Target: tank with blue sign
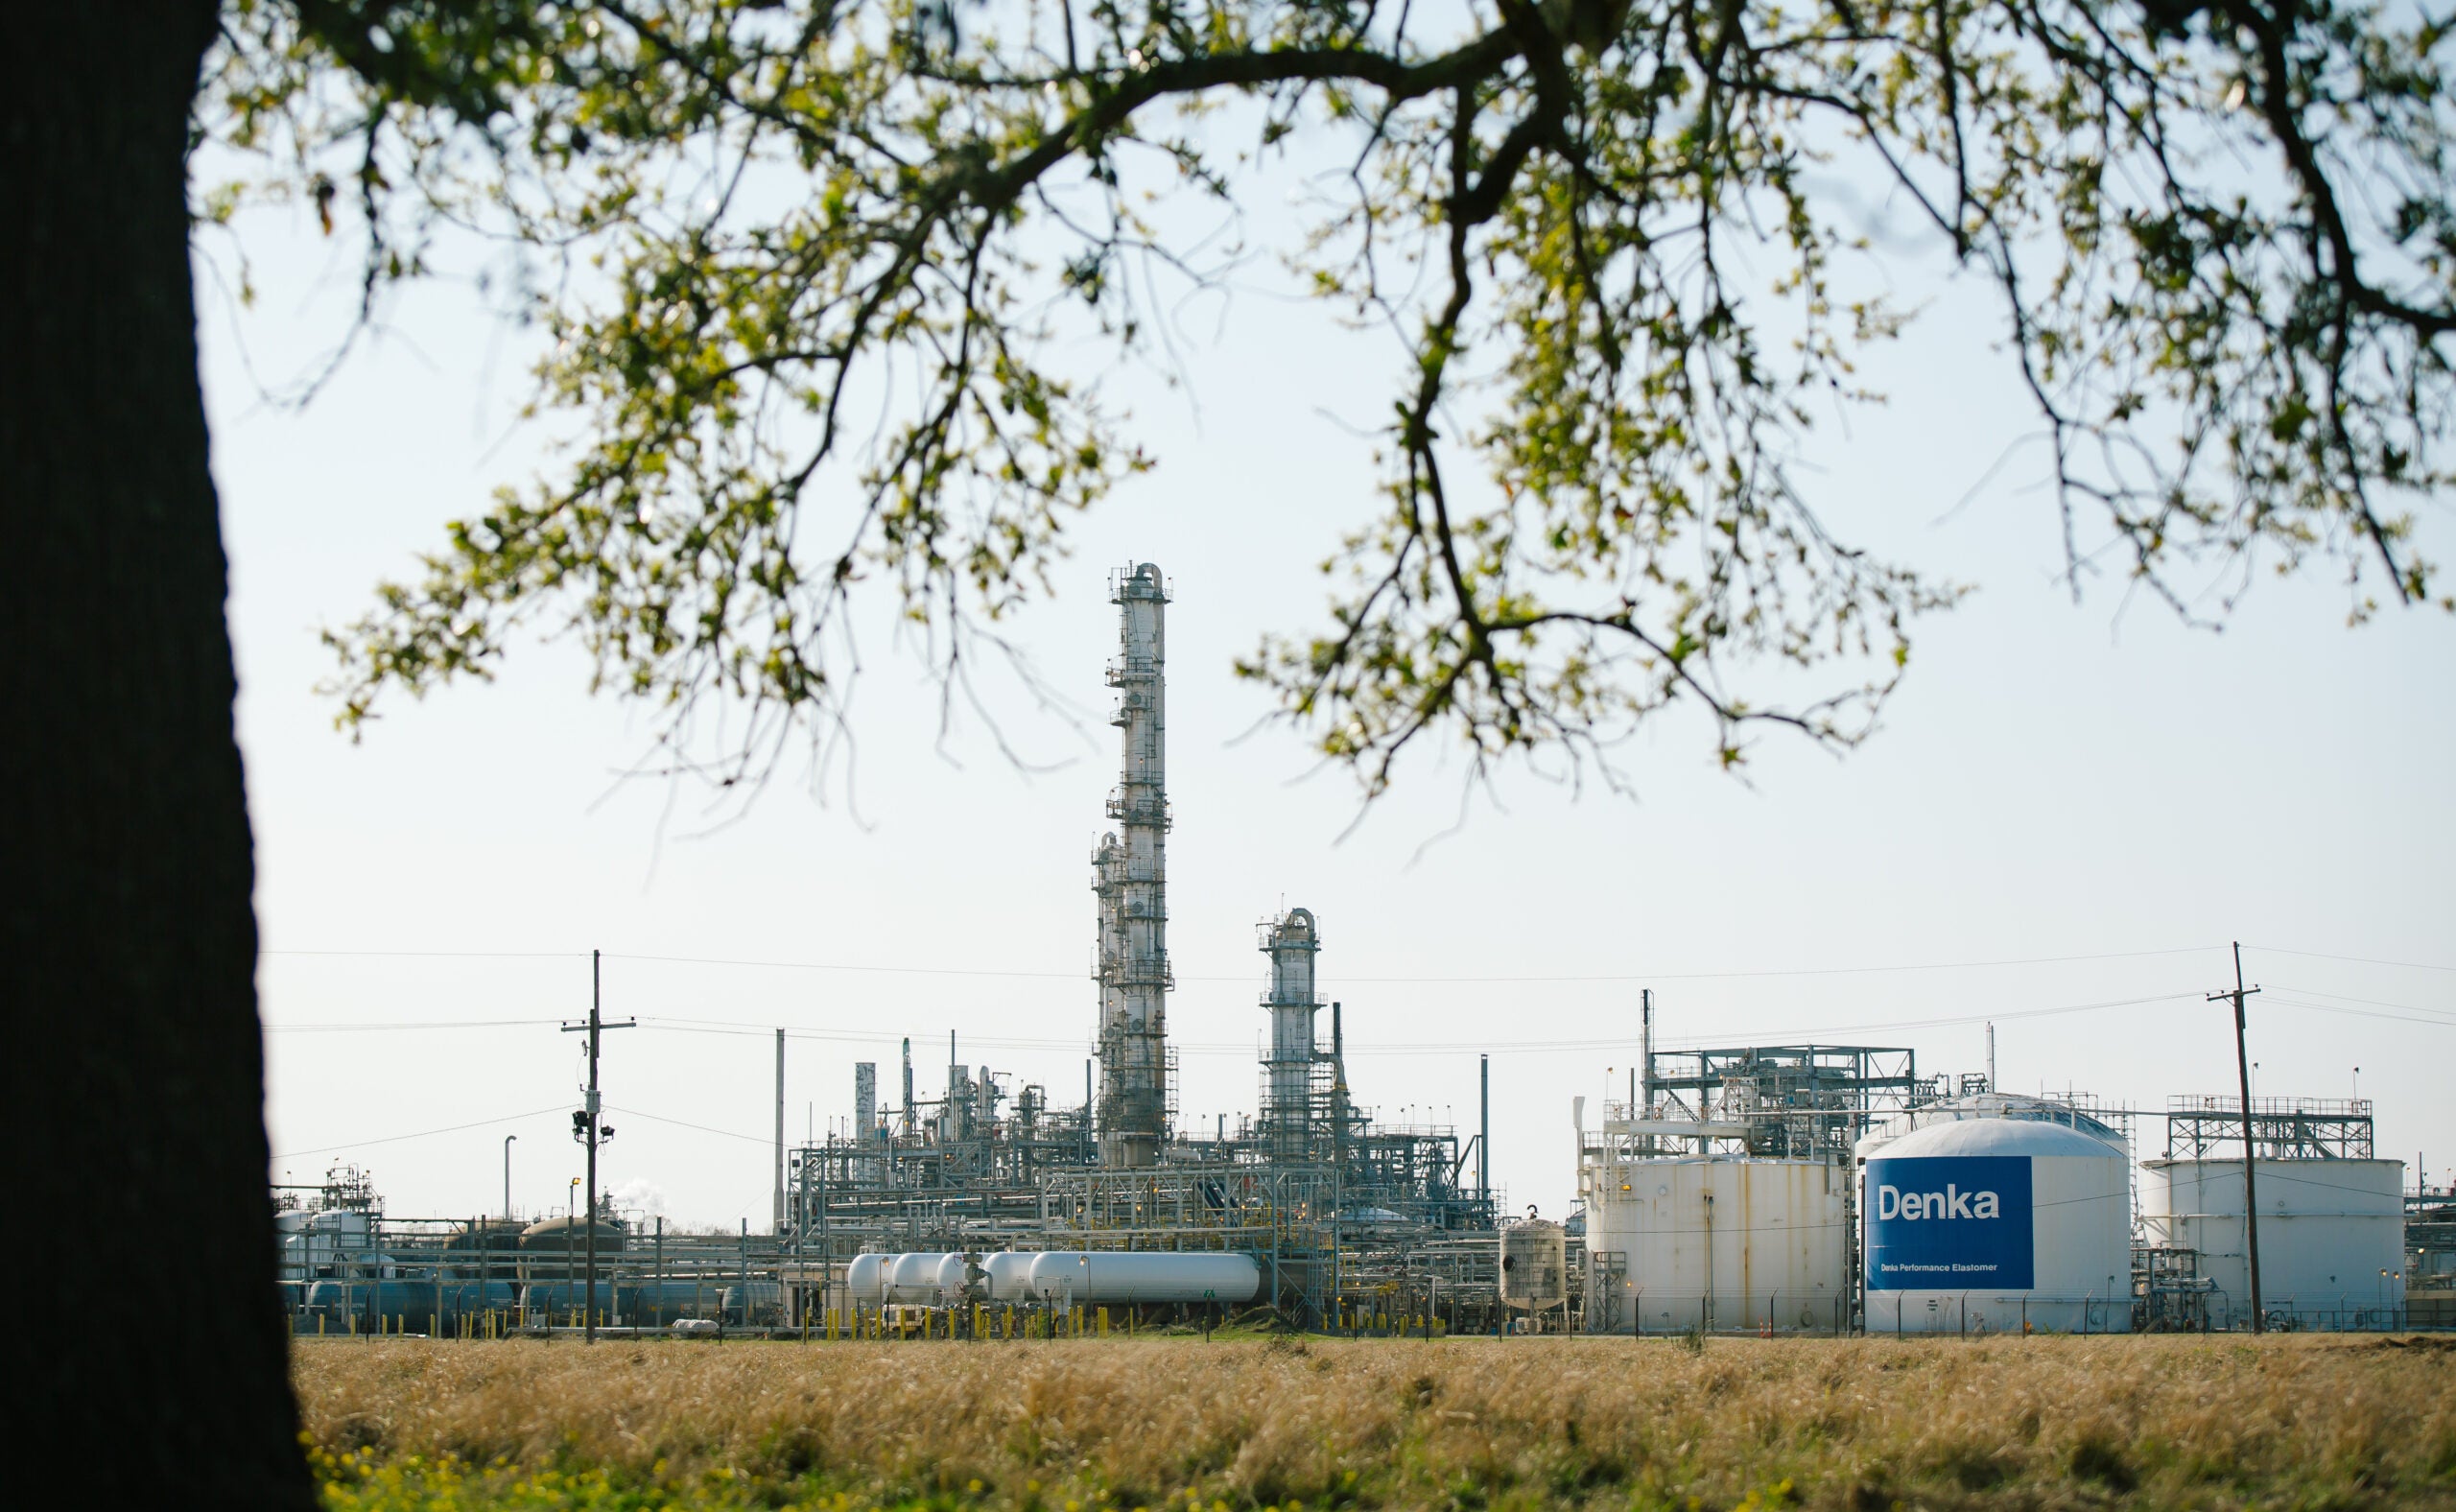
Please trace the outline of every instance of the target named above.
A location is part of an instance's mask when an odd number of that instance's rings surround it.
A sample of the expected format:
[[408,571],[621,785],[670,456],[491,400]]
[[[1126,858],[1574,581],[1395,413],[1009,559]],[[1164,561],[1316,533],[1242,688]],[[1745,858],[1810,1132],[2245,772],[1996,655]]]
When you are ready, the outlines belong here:
[[2132,1323],[2129,1156],[2120,1135],[2086,1117],[2049,1118],[1996,1096],[1988,1106],[1929,1111],[1921,1127],[1872,1136],[1859,1144],[1864,1325],[1870,1333],[2129,1332]]

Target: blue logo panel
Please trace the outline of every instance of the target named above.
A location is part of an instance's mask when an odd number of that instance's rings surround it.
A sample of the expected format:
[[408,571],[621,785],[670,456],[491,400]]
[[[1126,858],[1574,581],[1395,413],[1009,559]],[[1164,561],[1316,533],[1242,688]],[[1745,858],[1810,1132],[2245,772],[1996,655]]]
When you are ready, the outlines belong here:
[[1870,1160],[1866,1168],[1865,1206],[1866,1217],[1865,1285],[1868,1291],[2031,1288],[2035,1280],[2031,1165],[2027,1157],[1962,1156]]

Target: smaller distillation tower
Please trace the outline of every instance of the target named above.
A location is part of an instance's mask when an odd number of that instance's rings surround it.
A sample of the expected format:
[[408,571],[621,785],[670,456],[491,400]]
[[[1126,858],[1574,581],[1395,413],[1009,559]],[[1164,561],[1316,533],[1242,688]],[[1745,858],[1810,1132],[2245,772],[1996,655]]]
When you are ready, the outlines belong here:
[[1320,947],[1316,921],[1308,909],[1296,908],[1263,925],[1261,949],[1270,959],[1269,986],[1261,1003],[1271,1020],[1262,1113],[1262,1130],[1266,1149],[1276,1161],[1300,1161],[1308,1158],[1315,1118],[1313,1081],[1318,1061],[1314,1020],[1320,1004],[1315,986],[1315,958]]
[[1102,1164],[1124,1169],[1156,1166],[1169,1123],[1165,994],[1174,985],[1167,954],[1165,838],[1170,822],[1165,785],[1165,579],[1157,566],[1144,562],[1113,579],[1111,598],[1121,608],[1121,651],[1108,670],[1108,683],[1119,692],[1112,722],[1122,730],[1121,784],[1107,801],[1107,815],[1118,824],[1096,852],[1094,887],[1099,903],[1098,976],[1101,991],[1099,1144]]

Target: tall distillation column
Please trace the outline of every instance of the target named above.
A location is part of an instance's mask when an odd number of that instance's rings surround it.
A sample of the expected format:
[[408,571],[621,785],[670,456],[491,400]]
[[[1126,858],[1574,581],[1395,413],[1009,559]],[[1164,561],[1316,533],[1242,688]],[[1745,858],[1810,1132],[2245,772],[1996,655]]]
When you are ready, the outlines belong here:
[[1121,648],[1107,674],[1119,697],[1113,722],[1122,729],[1122,783],[1108,800],[1107,815],[1119,824],[1096,857],[1095,887],[1101,907],[1099,979],[1102,990],[1100,1153],[1105,1166],[1135,1168],[1156,1165],[1169,1123],[1165,994],[1174,985],[1167,955],[1165,837],[1170,823],[1165,789],[1165,580],[1158,567],[1145,562],[1120,576],[1112,585],[1112,601],[1121,606]]
[[1320,948],[1315,919],[1307,909],[1297,908],[1263,925],[1261,950],[1270,958],[1270,984],[1261,1003],[1270,1016],[1270,1038],[1266,1060],[1262,1129],[1270,1154],[1276,1160],[1293,1162],[1308,1159],[1314,1119],[1311,1083],[1318,1055],[1315,1046],[1315,1016],[1320,1004],[1315,988],[1315,957]]

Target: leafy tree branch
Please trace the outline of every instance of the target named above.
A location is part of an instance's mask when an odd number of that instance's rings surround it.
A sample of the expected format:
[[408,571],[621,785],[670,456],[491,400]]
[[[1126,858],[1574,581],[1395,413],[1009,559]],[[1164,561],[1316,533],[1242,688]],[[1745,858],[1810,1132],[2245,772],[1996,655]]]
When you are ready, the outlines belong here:
[[2000,299],[2004,344],[2047,427],[2074,585],[2109,564],[2188,614],[2255,566],[2337,565],[2357,619],[2388,602],[2451,605],[2416,539],[2419,513],[2445,484],[2456,270],[2441,26],[2417,11],[2274,0],[1482,0],[1440,12],[1335,0],[233,0],[199,127],[261,165],[199,211],[224,218],[250,194],[307,195],[329,217],[340,173],[354,176],[369,287],[425,272],[435,235],[455,226],[520,250],[523,312],[551,337],[540,399],[581,422],[567,467],[471,518],[334,644],[344,723],[462,674],[485,676],[523,626],[579,634],[606,685],[663,705],[679,761],[699,711],[742,711],[701,753],[721,781],[764,773],[793,728],[839,728],[854,670],[853,595],[881,580],[950,678],[1047,579],[1073,516],[1151,463],[1093,376],[1061,369],[1054,345],[1088,322],[1131,356],[1159,339],[1135,267],[1213,283],[1226,267],[1168,199],[1233,217],[1266,154],[1331,168],[1287,262],[1321,299],[1399,334],[1409,353],[1381,438],[1383,497],[1333,561],[1329,625],[1261,645],[1240,667],[1374,793],[1427,737],[1463,746],[1476,772],[1519,756],[1619,782],[1612,745],[1674,705],[1703,709],[1735,765],[1760,725],[1843,747],[1864,739],[1909,662],[1911,624],[1959,593],[1835,537],[1796,466],[1817,420],[1868,401],[1856,365],[1909,318],[1863,290],[1884,258],[1859,235],[1851,182],[1884,184]]

